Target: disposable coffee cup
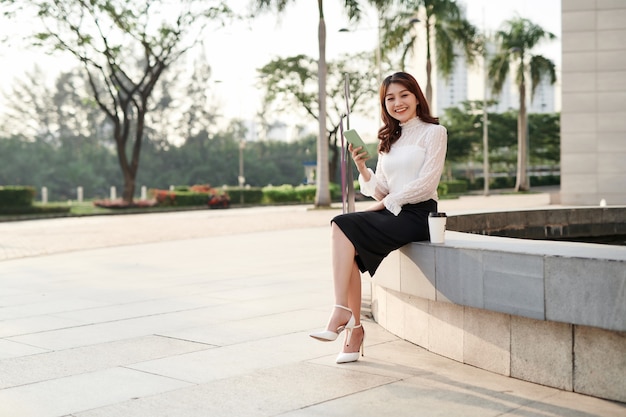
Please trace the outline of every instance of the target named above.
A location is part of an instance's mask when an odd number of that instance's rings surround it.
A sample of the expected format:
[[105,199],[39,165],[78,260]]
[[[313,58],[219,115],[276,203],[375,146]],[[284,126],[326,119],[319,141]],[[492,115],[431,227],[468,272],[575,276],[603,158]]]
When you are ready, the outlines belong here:
[[428,220],[429,227],[430,241],[432,243],[444,243],[445,239],[445,235],[447,215],[443,212],[430,212]]

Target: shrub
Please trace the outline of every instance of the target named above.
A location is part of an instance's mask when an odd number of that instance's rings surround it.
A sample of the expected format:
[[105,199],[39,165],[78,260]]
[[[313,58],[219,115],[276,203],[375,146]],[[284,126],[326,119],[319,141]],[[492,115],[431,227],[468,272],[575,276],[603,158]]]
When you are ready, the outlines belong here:
[[446,196],[448,193],[448,187],[446,183],[442,182],[441,182],[438,184],[437,191],[438,196]]
[[230,201],[235,203],[239,203],[242,201],[246,204],[260,204],[263,200],[263,193],[262,188],[258,187],[229,187],[226,189],[225,187],[224,192],[228,193],[230,197]]
[[439,184],[444,184],[446,187],[446,194],[462,194],[467,192],[468,186],[467,181],[463,180],[449,180],[447,181],[443,181]]
[[298,185],[295,189],[297,199],[301,202],[306,203],[312,203],[315,201],[315,197],[317,188],[315,185]]
[[53,214],[68,213],[72,210],[70,206],[42,205],[25,206],[17,207],[0,207],[0,215],[40,215]]
[[[300,185],[296,187],[288,184],[278,186],[267,186],[263,188],[263,203],[282,203],[295,202],[310,203],[314,202],[317,189],[316,185]],[[341,185],[334,183],[330,183],[329,188],[330,196],[332,201],[341,201],[342,196],[341,191]]]
[[298,197],[295,188],[291,185],[286,184],[279,186],[274,186],[270,185],[263,188],[263,201],[269,203],[279,203],[294,202],[298,201]]
[[13,207],[31,207],[36,193],[34,187],[24,186],[0,186],[0,207],[8,208]]
[[213,188],[209,184],[203,185],[194,185],[190,187],[179,186],[174,188],[174,191],[155,189],[151,189],[150,192],[158,206],[199,206],[206,205],[211,208],[225,208],[230,206],[230,198],[227,192]]

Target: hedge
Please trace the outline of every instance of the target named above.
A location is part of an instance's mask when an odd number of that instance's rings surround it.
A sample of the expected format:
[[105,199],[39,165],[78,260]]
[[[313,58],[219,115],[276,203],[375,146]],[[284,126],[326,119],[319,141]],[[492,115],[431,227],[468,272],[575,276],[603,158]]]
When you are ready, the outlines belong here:
[[467,181],[463,180],[450,180],[446,181],[441,181],[440,184],[445,186],[445,193],[442,195],[451,194],[462,194],[467,192],[468,186]]
[[246,204],[260,204],[263,199],[263,190],[259,187],[229,187],[223,189],[230,197],[230,201],[235,204],[239,204],[242,200]]
[[52,214],[68,213],[72,210],[70,206],[40,205],[33,206],[9,207],[0,207],[0,215],[33,215],[37,214],[41,215]]
[[5,208],[10,208],[17,207],[24,208],[31,207],[36,194],[35,188],[28,186],[0,186],[0,207]]

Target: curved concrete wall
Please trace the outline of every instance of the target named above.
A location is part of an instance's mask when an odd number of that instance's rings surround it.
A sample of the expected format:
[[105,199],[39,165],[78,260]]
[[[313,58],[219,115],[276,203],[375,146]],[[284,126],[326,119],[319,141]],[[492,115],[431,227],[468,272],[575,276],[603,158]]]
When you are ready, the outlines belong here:
[[604,398],[626,402],[626,312],[626,248],[617,246],[516,239],[446,231],[446,243],[437,246],[426,242],[412,243],[389,255],[372,280],[372,311],[377,322],[396,335],[441,355],[498,373],[533,382]]

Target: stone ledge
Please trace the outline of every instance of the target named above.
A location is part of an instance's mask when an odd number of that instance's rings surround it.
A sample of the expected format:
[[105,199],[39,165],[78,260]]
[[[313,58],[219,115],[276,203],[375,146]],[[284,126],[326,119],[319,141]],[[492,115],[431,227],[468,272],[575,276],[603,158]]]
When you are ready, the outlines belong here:
[[[446,244],[436,245],[425,242],[415,242],[393,252],[384,260],[372,281],[372,312],[377,322],[392,333],[438,354],[497,373],[545,385],[613,400],[626,402],[626,355],[626,248],[618,246],[518,239],[446,231]],[[596,369],[606,370],[600,374]]]
[[386,288],[431,300],[447,302],[535,319],[591,326],[614,331],[626,331],[626,248],[618,246],[516,239],[446,231],[446,243],[437,246],[426,242],[414,242],[389,255],[382,263],[373,282]]

